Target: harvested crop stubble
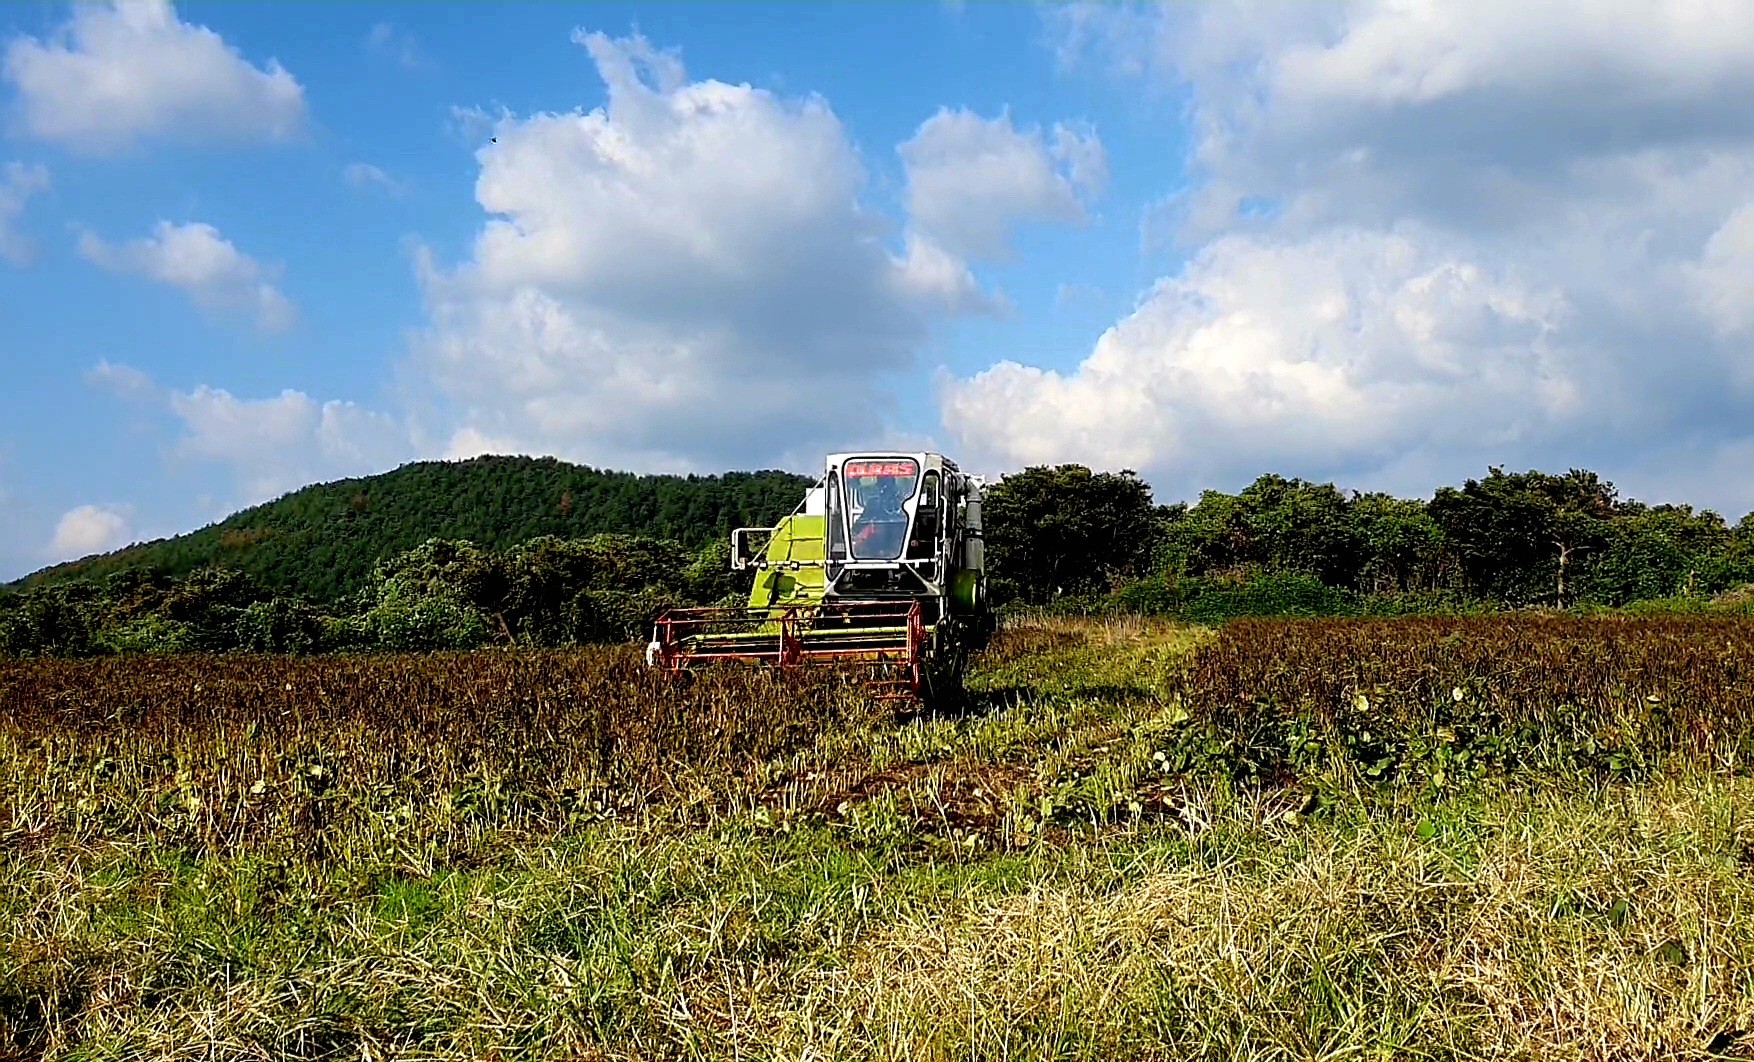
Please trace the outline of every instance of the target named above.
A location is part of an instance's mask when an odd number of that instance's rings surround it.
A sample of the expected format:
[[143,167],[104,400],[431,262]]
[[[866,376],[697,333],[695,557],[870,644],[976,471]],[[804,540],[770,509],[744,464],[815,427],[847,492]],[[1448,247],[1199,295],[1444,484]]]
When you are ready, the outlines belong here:
[[1189,859],[1180,840],[1132,855],[1122,875],[1048,880],[1009,894],[973,894],[946,910],[920,910],[861,942],[850,963],[814,974],[803,1019],[790,1022],[791,1057],[1187,1059],[1380,1058],[1594,1060],[1746,1058],[1754,1019],[1747,911],[1754,885],[1726,854],[1754,796],[1746,780],[1691,779],[1629,788],[1617,795],[1498,790],[1467,806],[1467,814],[1427,837],[1395,826],[1380,804],[1353,804],[1323,823],[1269,823],[1245,801],[1220,806]]
[[1170,686],[1190,715],[1180,756],[1192,767],[1216,759],[1237,773],[1266,778],[1301,773],[1338,752],[1375,781],[1412,774],[1442,783],[1446,777],[1518,768],[1579,769],[1609,778],[1639,777],[1678,757],[1718,770],[1744,765],[1754,756],[1754,621],[1727,618],[1495,617],[1405,620],[1242,621],[1232,624],[1198,649]]
[[450,854],[496,832],[544,834],[662,802],[735,801],[751,772],[870,709],[851,689],[830,680],[731,670],[681,682],[645,669],[632,649],[325,658],[213,657],[0,663],[0,849],[29,846],[52,834],[111,839],[131,836],[173,843],[195,854],[244,846],[325,858],[405,849],[417,863]]
[[1754,778],[1746,774],[1749,630],[1740,624],[1510,619],[1485,622],[1247,623],[1212,632],[1167,625],[1056,620],[1006,630],[973,665],[970,712],[907,722],[835,688],[734,671],[678,687],[643,672],[631,652],[488,654],[291,661],[241,658],[0,667],[0,1058],[811,1059],[1185,1059],[1700,1060],[1754,1055]]

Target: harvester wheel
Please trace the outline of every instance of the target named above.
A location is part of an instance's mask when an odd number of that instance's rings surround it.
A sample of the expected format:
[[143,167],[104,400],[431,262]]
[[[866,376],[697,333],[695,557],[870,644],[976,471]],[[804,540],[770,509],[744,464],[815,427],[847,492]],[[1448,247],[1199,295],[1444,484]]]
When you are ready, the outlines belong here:
[[965,680],[970,655],[969,646],[959,630],[940,631],[942,640],[934,649],[924,669],[921,697],[926,707],[934,711],[954,710],[961,707],[965,696]]

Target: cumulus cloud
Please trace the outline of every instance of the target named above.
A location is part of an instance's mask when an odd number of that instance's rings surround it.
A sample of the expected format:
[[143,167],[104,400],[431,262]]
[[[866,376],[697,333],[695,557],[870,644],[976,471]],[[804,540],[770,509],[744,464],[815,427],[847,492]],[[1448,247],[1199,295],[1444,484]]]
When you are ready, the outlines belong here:
[[251,503],[266,500],[315,481],[382,471],[410,455],[406,432],[394,418],[345,401],[316,401],[303,392],[289,389],[267,399],[240,399],[225,390],[202,385],[189,392],[170,392],[167,407],[181,421],[182,434],[173,451],[179,458],[212,463],[229,468],[236,477],[240,502]]
[[17,218],[22,214],[26,203],[31,197],[48,189],[50,183],[49,174],[45,167],[35,164],[29,165],[14,161],[0,168],[0,259],[19,266],[30,264],[35,252],[34,243],[14,229]]
[[1486,462],[1639,471],[1658,448],[1729,452],[1754,436],[1754,367],[1746,355],[1746,330],[1754,320],[1754,113],[1739,105],[1754,89],[1754,8],[1705,0],[1568,5],[1399,3],[1383,0],[1336,7],[1089,9],[1055,15],[1070,53],[1136,72],[1188,109],[1192,187],[1152,214],[1186,257],[1069,372],[1005,364],[940,387],[947,429],[993,463],[1079,459],[1141,467],[1172,491],[1224,485],[1268,469],[1414,491],[1484,469]]
[[354,189],[368,189],[375,188],[392,196],[401,196],[407,191],[404,185],[378,166],[362,162],[352,162],[343,168],[343,178]]
[[911,223],[919,233],[950,254],[965,259],[1002,259],[1010,256],[1009,235],[1018,222],[1026,220],[1080,222],[1085,215],[1080,193],[1099,194],[1107,178],[1106,155],[1094,132],[1064,124],[1054,126],[1051,143],[1040,128],[1016,129],[1008,113],[987,120],[969,111],[943,109],[923,123],[912,138],[898,147],[907,175],[907,205]]
[[[1468,260],[1459,248],[1435,246],[1421,230],[1384,233],[1336,230],[1289,248],[1238,235],[1209,245],[1180,275],[1158,283],[1135,312],[1104,334],[1076,373],[1064,374],[1004,362],[950,388],[945,422],[968,440],[1002,440],[1007,465],[1055,461],[1066,451],[1108,467],[1172,467],[1193,481],[1233,480],[1309,450],[1341,463],[1385,462],[1415,447],[1471,448],[1574,413],[1580,397],[1571,377],[1573,352],[1555,342],[1571,312],[1561,293]],[[1494,422],[1482,425],[1477,412],[1488,403],[1498,412]]]
[[679,57],[638,37],[619,39],[575,33],[607,88],[607,102],[596,110],[498,117],[491,129],[498,141],[480,148],[476,198],[488,216],[466,261],[446,267],[423,257],[421,268],[431,322],[414,346],[414,364],[457,417],[460,444],[490,439],[504,445],[632,468],[721,468],[811,453],[827,439],[870,437],[881,430],[884,382],[913,363],[933,315],[979,307],[984,301],[964,263],[919,243],[894,251],[894,225],[861,204],[866,174],[842,123],[820,97],[787,98],[747,85],[690,79]]
[[296,316],[292,303],[271,283],[271,271],[230,243],[211,224],[199,223],[178,224],[160,220],[149,237],[117,244],[109,243],[90,232],[82,233],[78,243],[79,254],[108,271],[134,274],[181,289],[202,309],[213,314],[236,316],[252,321],[264,331],[281,331],[291,326]]
[[948,251],[930,239],[914,231],[906,235],[904,255],[901,260],[900,284],[923,305],[934,306],[948,313],[987,313],[1001,311],[1009,305],[1005,300],[984,290],[967,261]]
[[87,386],[110,393],[116,397],[135,402],[153,402],[161,399],[163,392],[147,373],[128,365],[110,362],[106,358],[84,373],[81,378]]
[[22,131],[80,152],[104,153],[118,151],[150,139],[201,141],[277,140],[294,135],[303,125],[305,110],[303,86],[274,59],[257,68],[212,30],[180,21],[168,0],[120,0],[108,5],[76,5],[69,20],[44,39],[21,35],[6,45],[0,73],[16,90]]
[[48,558],[53,562],[72,560],[113,550],[128,543],[133,532],[130,527],[131,509],[127,506],[83,505],[66,512],[59,520],[47,549]]
[[176,424],[177,434],[167,453],[173,461],[208,465],[229,475],[232,489],[215,491],[227,504],[253,504],[318,481],[380,472],[437,448],[430,443],[418,445],[408,420],[344,400],[320,401],[294,388],[266,398],[239,397],[226,389],[204,385],[185,391],[161,385],[147,373],[129,365],[103,360],[82,374],[87,386],[167,417]]

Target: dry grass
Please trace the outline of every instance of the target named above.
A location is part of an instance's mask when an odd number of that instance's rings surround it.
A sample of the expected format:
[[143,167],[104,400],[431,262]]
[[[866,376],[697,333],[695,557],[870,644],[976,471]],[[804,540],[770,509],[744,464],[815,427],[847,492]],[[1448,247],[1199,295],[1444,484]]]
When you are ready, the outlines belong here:
[[1039,883],[1016,895],[979,895],[887,928],[861,943],[852,962],[818,977],[800,1018],[784,1015],[799,1055],[900,1058],[1030,1057],[1319,1058],[1384,1057],[1583,1059],[1707,1057],[1707,1046],[1728,1050],[1754,1021],[1749,962],[1754,961],[1753,885],[1737,860],[1754,794],[1745,781],[1603,796],[1501,793],[1471,809],[1466,823],[1421,837],[1414,822],[1357,820],[1326,828],[1263,824],[1253,808],[1231,807],[1209,829],[1210,840],[1140,856],[1125,878]]
[[[1170,770],[1162,754],[1187,746],[1194,712],[1175,694],[1190,647],[1215,645],[1212,634],[1160,624],[1058,621],[1006,630],[978,665],[974,713],[893,724],[825,691],[771,723],[759,681],[727,676],[681,692],[650,684],[617,656],[385,659],[389,671],[297,702],[331,707],[283,717],[289,662],[191,663],[235,671],[224,712],[120,703],[107,715],[94,691],[184,680],[175,670],[102,671],[106,688],[57,671],[58,686],[0,675],[0,692],[35,704],[0,728],[0,1058],[157,1059],[383,1058],[828,1059],[1652,1059],[1748,1056],[1754,1016],[1754,783],[1681,741],[1626,782],[1584,766],[1496,766],[1437,785],[1414,771],[1370,780],[1336,749],[1301,761],[1287,785],[1238,774],[1228,752]],[[303,743],[351,750],[322,794],[297,781]],[[559,812],[615,784],[642,794],[613,814]],[[325,847],[296,844],[304,813],[326,801]],[[249,779],[275,770],[281,797],[252,806]],[[479,712],[489,691],[497,704],[523,704],[512,726]],[[384,773],[394,758],[434,765],[408,779]],[[371,693],[371,727],[340,703]],[[420,692],[406,712],[392,695],[398,684]],[[628,719],[589,707],[622,698]]]

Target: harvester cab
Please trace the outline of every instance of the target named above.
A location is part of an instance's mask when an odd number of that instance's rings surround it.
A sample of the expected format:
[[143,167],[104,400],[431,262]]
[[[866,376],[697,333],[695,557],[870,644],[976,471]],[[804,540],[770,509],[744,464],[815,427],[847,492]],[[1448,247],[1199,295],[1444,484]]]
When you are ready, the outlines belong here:
[[969,655],[985,643],[993,628],[986,602],[981,508],[983,483],[939,453],[858,452],[829,455],[823,475],[792,514],[771,528],[739,528],[732,532],[731,569],[755,573],[749,599],[745,607],[670,609],[657,618],[647,662],[675,671],[735,660],[784,667],[838,666],[868,675],[881,694],[938,700],[958,692]]

